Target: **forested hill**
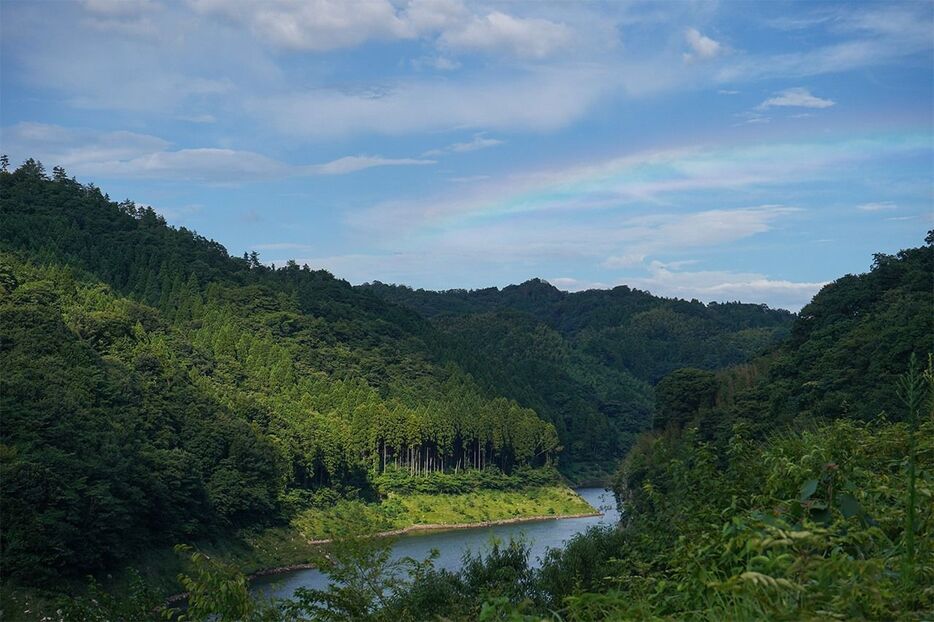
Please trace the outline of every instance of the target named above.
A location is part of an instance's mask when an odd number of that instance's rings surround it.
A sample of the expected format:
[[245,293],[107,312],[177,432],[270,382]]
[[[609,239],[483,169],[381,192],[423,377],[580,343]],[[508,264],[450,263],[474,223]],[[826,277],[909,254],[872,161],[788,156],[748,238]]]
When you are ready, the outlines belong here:
[[377,282],[359,287],[373,292],[385,300],[400,304],[434,320],[441,328],[458,322],[453,318],[485,314],[487,318],[497,318],[507,311],[526,313],[605,365],[652,383],[677,367],[690,366],[713,369],[744,361],[787,333],[794,316],[787,311],[758,304],[702,302],[663,298],[624,285],[608,290],[590,290],[574,293],[562,292],[542,279],[533,280],[499,289],[429,291]]
[[737,387],[723,390],[720,401],[751,400],[750,394],[768,396],[769,412],[786,419],[793,415],[832,418],[843,417],[866,420],[884,414],[891,419],[899,418],[896,380],[906,371],[910,357],[914,355],[923,363],[934,348],[934,232],[929,232],[922,246],[903,250],[893,255],[876,253],[869,272],[841,277],[823,288],[800,313],[789,336],[773,354],[721,374],[723,380],[734,381],[739,377],[753,378],[751,392],[745,393]]
[[537,278],[521,284],[500,289],[428,291],[375,283],[359,287],[431,318],[441,338],[436,344],[438,355],[469,371],[484,387],[535,409],[551,421],[571,440],[567,449],[579,478],[599,477],[600,467],[623,455],[638,433],[645,429],[652,409],[652,385],[675,368],[690,367],[710,370],[746,361],[779,341],[788,331],[794,316],[787,311],[770,309],[763,305],[734,303],[722,304],[661,298],[626,286],[568,294]]
[[271,270],[254,257],[233,258],[219,244],[165,223],[152,209],[111,201],[97,187],[81,185],[56,169],[50,179],[38,163],[30,161],[14,172],[0,172],[0,438],[0,477],[3,487],[0,541],[5,575],[31,582],[110,566],[143,549],[285,520],[292,513],[342,497],[373,498],[376,478],[388,468],[417,474],[493,467],[509,472],[556,463],[562,446],[554,426],[513,401],[486,392],[458,366],[438,362],[426,344],[435,330],[415,313],[358,290],[326,273],[293,264]]
[[[304,265],[264,266],[255,253],[233,258],[221,245],[184,228],[172,228],[150,208],[112,201],[97,186],[80,184],[56,167],[49,176],[40,163],[30,160],[14,172],[0,171],[0,430],[0,477],[4,484],[0,539],[5,573],[31,581],[106,567],[145,547],[284,520],[293,512],[342,497],[373,498],[380,473],[396,468],[412,475],[491,467],[509,473],[556,463],[567,473],[584,463],[611,464],[650,423],[654,371],[640,370],[630,359],[663,367],[739,360],[773,341],[789,316],[753,307],[738,320],[709,307],[621,291],[588,295],[633,298],[632,313],[620,324],[618,306],[591,310],[584,325],[569,324],[573,308],[533,316],[531,304],[427,321],[419,313]],[[515,288],[533,303],[539,292],[560,299],[582,300],[539,283]],[[658,342],[636,356],[630,345],[636,337]],[[706,340],[696,351],[687,338],[702,334]]]

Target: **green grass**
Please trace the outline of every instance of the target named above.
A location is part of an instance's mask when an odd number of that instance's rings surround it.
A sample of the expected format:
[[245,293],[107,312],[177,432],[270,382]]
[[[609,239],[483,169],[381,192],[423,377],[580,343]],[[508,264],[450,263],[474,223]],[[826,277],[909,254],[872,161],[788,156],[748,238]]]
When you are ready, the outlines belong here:
[[444,495],[415,494],[393,495],[379,504],[365,504],[357,502],[343,502],[332,508],[306,510],[292,521],[292,526],[308,539],[320,539],[332,537],[343,528],[345,516],[352,515],[373,526],[373,531],[385,531],[417,525],[449,525],[542,516],[560,516],[594,512],[593,507],[566,486],[553,485],[519,490],[484,490],[468,493]]

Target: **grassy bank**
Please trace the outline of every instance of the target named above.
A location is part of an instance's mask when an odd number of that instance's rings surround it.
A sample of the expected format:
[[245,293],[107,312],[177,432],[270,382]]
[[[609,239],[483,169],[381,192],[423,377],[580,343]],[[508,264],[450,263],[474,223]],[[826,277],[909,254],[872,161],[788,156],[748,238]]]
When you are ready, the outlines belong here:
[[[196,547],[213,557],[235,565],[247,575],[266,569],[305,563],[311,559],[318,541],[338,535],[350,515],[356,522],[365,521],[376,532],[395,530],[420,525],[454,525],[547,516],[560,517],[594,512],[593,508],[570,488],[558,483],[515,490],[485,490],[456,494],[391,494],[380,503],[368,504],[357,501],[343,501],[324,509],[308,509],[295,516],[289,525],[257,531],[240,531],[236,537],[194,542]],[[181,557],[170,548],[150,550],[136,559],[124,570],[111,577],[103,576],[103,582],[119,592],[129,582],[130,568],[139,572],[146,583],[166,595],[180,592],[176,577],[183,568]],[[31,590],[23,591],[5,588],[2,593],[4,620],[30,620],[42,618],[37,613],[49,608],[54,601],[50,595]]]
[[346,513],[366,516],[378,532],[404,528],[414,525],[448,525],[503,520],[527,517],[574,515],[593,511],[592,507],[572,490],[564,486],[552,485],[518,490],[486,490],[457,494],[419,494],[393,495],[379,504],[365,504],[358,502],[343,502],[332,508],[307,510],[292,521],[293,527],[306,537],[315,539],[331,537],[339,531]]
[[[294,518],[288,526],[241,534],[237,540],[200,544],[204,551],[234,564],[247,574],[270,568],[305,563],[311,558],[318,541],[340,535],[350,516],[356,523],[365,522],[375,532],[391,531],[419,525],[455,525],[546,516],[561,517],[593,512],[593,508],[571,489],[559,484],[518,490],[486,490],[457,494],[419,494],[393,495],[379,504],[368,504],[357,501],[343,501],[330,508],[306,510]],[[178,565],[177,556],[167,550],[169,564]],[[158,571],[164,577],[166,573]]]

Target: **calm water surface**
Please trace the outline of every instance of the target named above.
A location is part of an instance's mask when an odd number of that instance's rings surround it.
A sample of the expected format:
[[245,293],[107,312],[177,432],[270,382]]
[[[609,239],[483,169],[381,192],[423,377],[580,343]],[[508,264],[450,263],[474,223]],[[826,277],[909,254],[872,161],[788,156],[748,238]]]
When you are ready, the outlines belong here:
[[[573,536],[595,525],[614,524],[620,519],[612,492],[599,488],[583,488],[576,491],[603,515],[598,517],[547,520],[479,528],[418,532],[397,538],[393,548],[393,555],[397,558],[408,556],[418,560],[426,558],[434,548],[439,550],[439,556],[435,561],[435,567],[455,571],[460,569],[462,557],[465,551],[484,552],[489,549],[492,539],[498,539],[507,543],[510,538],[523,538],[530,546],[530,560],[535,567],[548,549],[561,547]],[[268,596],[283,598],[291,597],[297,587],[322,588],[327,586],[328,578],[317,570],[309,569],[268,577],[258,578],[253,585],[253,589]]]

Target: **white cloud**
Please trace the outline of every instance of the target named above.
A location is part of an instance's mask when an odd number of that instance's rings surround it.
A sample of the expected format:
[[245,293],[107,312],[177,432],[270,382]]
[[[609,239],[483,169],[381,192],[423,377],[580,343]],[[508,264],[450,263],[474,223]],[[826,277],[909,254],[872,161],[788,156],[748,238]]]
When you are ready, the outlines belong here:
[[369,40],[412,38],[416,34],[398,14],[392,3],[387,0],[368,0],[364,2],[348,2],[341,0],[266,0],[262,2],[251,2],[247,0],[191,0],[190,4],[198,12],[210,15],[221,15],[231,20],[247,25],[255,35],[276,46],[295,50],[322,51],[357,46]]
[[150,206],[173,225],[182,225],[189,221],[189,217],[202,211],[204,207],[202,204],[185,204],[177,207]]
[[378,156],[359,155],[355,156],[346,156],[324,164],[307,166],[306,171],[311,174],[328,175],[338,175],[350,173],[370,168],[388,166],[431,165],[437,163],[433,160],[406,158],[386,158]]
[[489,53],[507,52],[520,58],[543,59],[568,46],[572,40],[572,33],[566,25],[554,23],[544,19],[532,18],[519,18],[497,11],[493,11],[482,17],[474,17],[460,28],[446,31],[440,36],[440,42],[444,47],[456,50],[477,51]]
[[763,110],[773,107],[799,107],[821,109],[830,107],[835,105],[834,101],[817,97],[811,94],[808,89],[801,87],[796,87],[783,90],[777,93],[772,97],[767,99],[756,107]]
[[603,267],[612,269],[619,268],[623,268],[641,265],[646,257],[644,253],[629,253],[631,254],[615,255],[606,258],[601,264]]
[[[56,95],[56,103],[81,108],[169,114],[190,114],[191,110],[217,112],[216,103],[236,90],[237,84],[252,80],[270,68],[253,53],[254,45],[241,37],[234,45],[230,32],[199,29],[197,21],[174,4],[160,10],[139,11],[134,4],[117,2],[106,5],[115,7],[113,12],[88,10],[75,3],[23,3],[3,11],[4,69],[15,67],[23,86],[37,88]],[[42,11],[43,7],[54,7],[53,11]]]
[[[351,72],[353,63],[325,63],[306,56],[301,64],[288,52],[316,52],[345,49],[372,41],[418,42],[420,59],[408,61],[410,49],[400,52],[399,68],[415,66],[447,70],[464,62],[466,81],[460,84],[481,117],[498,117],[487,111],[497,103],[481,97],[482,91],[506,90],[529,66],[575,72],[571,59],[590,74],[601,73],[601,87],[569,76],[560,97],[565,125],[584,113],[566,111],[572,101],[585,113],[596,100],[593,93],[635,96],[670,89],[688,89],[719,84],[734,88],[740,80],[815,75],[889,63],[931,48],[929,7],[921,3],[834,10],[831,18],[818,20],[832,34],[830,45],[807,44],[803,49],[780,54],[760,54],[753,51],[727,55],[727,45],[688,25],[698,18],[709,19],[693,10],[663,7],[529,3],[494,6],[456,0],[369,0],[361,3],[336,0],[194,0],[168,3],[93,0],[89,3],[8,3],[4,10],[5,74],[19,76],[27,84],[57,93],[75,107],[177,115],[193,110],[241,122],[241,103],[274,99],[274,110],[304,98],[303,90],[327,93]],[[449,82],[424,83],[422,88],[398,78],[395,91],[418,91],[426,102],[437,88],[442,99],[453,88]],[[522,102],[534,120],[515,123],[518,130],[561,127],[561,123],[542,124],[539,102],[528,95]],[[456,126],[468,113],[451,114],[446,125],[437,112],[428,111],[428,131]],[[305,136],[353,134],[342,114],[335,113],[337,130],[304,131]],[[627,25],[652,23],[659,37],[628,37]],[[472,63],[456,55],[469,52],[503,55],[502,62]],[[722,59],[717,68],[675,62],[683,48],[693,60]],[[254,123],[268,120],[268,107],[253,105]],[[478,130],[486,127],[472,118],[461,124]],[[361,131],[390,132],[380,130],[373,120]],[[276,127],[289,128],[289,118],[275,119]],[[331,126],[329,117],[318,118],[320,126]],[[390,119],[390,128],[406,124]],[[523,62],[511,63],[504,57],[516,57]],[[626,54],[615,51],[624,42]]]
[[802,282],[771,278],[760,273],[728,271],[677,271],[656,260],[648,268],[649,276],[623,279],[626,284],[648,290],[654,294],[688,299],[695,298],[706,302],[713,301],[724,302],[740,300],[747,302],[765,302],[771,306],[797,311],[811,300],[811,299],[827,282]]
[[153,0],[83,0],[82,4],[86,10],[92,13],[114,16],[136,16],[144,12],[157,10],[162,7]]
[[897,205],[894,202],[888,201],[882,202],[869,202],[857,205],[857,210],[868,212],[889,211],[897,209]]
[[771,122],[771,118],[759,112],[753,111],[744,111],[733,115],[742,120],[733,125],[735,126],[760,124],[767,124]]
[[[368,238],[372,252],[298,259],[299,263],[321,266],[356,283],[375,279],[436,288],[441,274],[445,282],[456,282],[464,286],[478,286],[515,281],[514,271],[527,267],[529,277],[545,262],[562,265],[592,266],[596,258],[621,248],[636,250],[611,256],[610,267],[635,270],[634,276],[613,276],[607,280],[582,279],[566,275],[548,280],[555,286],[573,291],[627,284],[662,295],[711,300],[742,300],[798,309],[823,284],[771,278],[757,273],[722,271],[680,271],[697,260],[643,263],[649,255],[676,251],[714,249],[764,233],[799,211],[774,205],[733,210],[710,210],[694,214],[657,214],[636,218],[609,218],[587,224],[529,217],[521,223],[485,223],[413,237]],[[289,257],[282,253],[276,263]]]
[[717,247],[767,232],[777,223],[785,221],[800,212],[793,208],[778,206],[762,206],[739,209],[709,210],[691,214],[663,213],[629,218],[622,214],[607,215],[597,220],[585,222],[570,222],[565,218],[550,218],[531,213],[504,221],[487,219],[451,227],[425,225],[412,227],[355,220],[372,248],[395,253],[403,251],[433,258],[430,266],[443,272],[457,266],[472,266],[481,271],[492,265],[510,265],[554,261],[580,262],[591,267],[603,261],[603,267],[637,267],[647,257],[668,252]]
[[723,47],[720,43],[711,38],[704,35],[694,28],[688,28],[685,33],[685,39],[692,51],[684,54],[683,57],[686,62],[691,62],[697,59],[706,60],[711,59],[722,53]]
[[113,178],[118,177],[160,179],[229,183],[288,176],[291,172],[291,167],[260,154],[248,151],[212,148],[197,148],[160,151],[125,160],[85,161],[77,165],[78,173],[101,178]]
[[[821,284],[799,283],[746,272],[681,272],[696,260],[645,263],[650,256],[689,250],[703,252],[757,236],[793,219],[801,210],[780,206],[770,205],[737,209],[709,210],[691,214],[673,212],[631,217],[618,214],[591,221],[569,222],[530,214],[517,221],[501,222],[481,220],[462,226],[424,231],[411,235],[395,230],[379,235],[365,235],[370,252],[296,259],[300,262],[323,267],[354,283],[376,279],[435,288],[451,281],[469,287],[516,281],[516,272],[528,271],[519,279],[534,275],[543,265],[558,266],[565,274],[548,280],[562,289],[577,290],[625,283],[665,295],[722,300],[740,299],[794,308],[807,300]],[[607,279],[579,278],[568,274],[570,265],[589,271],[603,257],[610,257],[609,264],[614,270]],[[288,258],[288,253],[279,253],[276,264]],[[619,276],[622,268],[633,272],[633,276]]]
[[504,141],[497,139],[486,137],[484,132],[474,134],[471,140],[463,142],[454,143],[442,148],[426,151],[422,156],[438,156],[447,153],[461,153],[479,150],[501,145]]
[[68,168],[81,167],[84,163],[126,160],[161,151],[169,146],[169,142],[154,136],[123,131],[111,132],[98,132],[86,129],[75,129],[49,124],[22,122],[2,129],[0,136],[3,148],[14,160],[18,157],[33,157]]
[[[465,218],[514,217],[519,214],[554,215],[606,211],[639,210],[651,206],[660,208],[695,205],[700,201],[724,201],[733,197],[766,196],[785,185],[839,178],[841,167],[849,169],[870,162],[920,152],[929,148],[927,137],[921,133],[895,137],[855,137],[849,140],[784,143],[716,149],[698,147],[644,152],[582,164],[517,173],[459,188],[455,191],[442,190],[435,195],[385,201],[352,214],[353,225],[361,229],[399,234],[426,228],[437,228]],[[619,253],[613,248],[604,257]]]
[[262,2],[251,2],[247,0],[189,0],[196,11],[211,15],[220,15],[249,27],[253,33],[274,46],[295,50],[319,52],[354,47],[375,40],[392,40],[422,38],[436,39],[439,45],[447,50],[510,54],[520,58],[541,59],[566,46],[572,38],[570,29],[566,25],[539,18],[526,18],[495,11],[478,15],[460,0],[415,0],[399,8],[388,0],[368,0],[364,2],[348,2],[344,0],[266,0]]
[[672,248],[683,249],[710,247],[729,243],[769,231],[775,222],[802,211],[798,208],[779,205],[764,205],[750,208],[709,210],[683,215],[654,215],[635,218],[628,222],[625,239],[629,258],[656,254]]
[[931,50],[931,19],[930,4],[909,2],[862,6],[848,5],[826,15],[817,16],[812,25],[825,24],[836,42],[799,51],[770,54],[752,54],[741,56],[718,72],[717,81],[730,83],[741,80],[802,77],[841,72],[867,67],[881,66],[913,54]]
[[183,180],[219,183],[229,183],[309,175],[341,175],[381,166],[429,165],[436,163],[432,160],[359,155],[342,157],[323,164],[305,165],[291,165],[252,151],[218,148],[198,148],[170,149],[170,143],[158,137],[122,131],[114,132],[97,132],[86,129],[36,123],[19,123],[2,130],[2,147],[14,161],[19,157],[34,157],[50,165],[63,166],[72,174],[106,178],[137,178]]
[[317,89],[281,95],[273,95],[254,98],[247,104],[256,115],[273,123],[284,133],[309,137],[328,137],[366,133],[393,134],[461,128],[516,130],[548,130],[562,127],[579,118],[613,87],[612,78],[600,68],[590,66],[528,70],[513,77],[455,82],[440,80],[402,82],[381,91],[377,95],[349,92],[343,89]]
[[486,180],[490,179],[490,175],[470,175],[468,176],[458,176],[449,178],[450,181],[456,183],[472,183]]
[[202,114],[181,115],[177,118],[180,120],[192,123],[205,124],[212,124],[217,122],[217,118],[213,115],[205,113]]

